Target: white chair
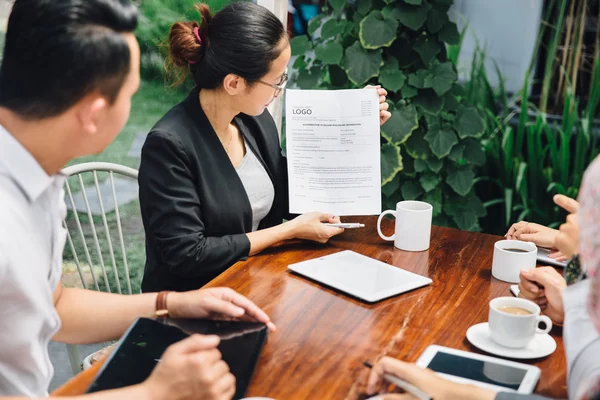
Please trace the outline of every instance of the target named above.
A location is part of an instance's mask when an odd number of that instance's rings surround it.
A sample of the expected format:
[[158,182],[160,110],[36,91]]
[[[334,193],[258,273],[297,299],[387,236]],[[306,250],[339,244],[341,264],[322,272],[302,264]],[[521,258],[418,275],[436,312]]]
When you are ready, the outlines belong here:
[[[91,290],[132,294],[131,282],[128,263],[115,182],[115,174],[123,176],[137,181],[138,171],[132,168],[112,163],[90,162],[67,167],[61,172],[68,177],[65,184],[66,201],[70,206],[72,219],[63,221],[63,225],[67,230],[67,242],[69,247],[80,278],[82,287]],[[118,245],[122,254],[122,263],[123,273],[119,274],[111,232],[109,228],[109,219],[105,211],[106,189],[103,197],[101,187],[110,184],[111,195],[114,206],[114,215],[108,214],[116,229],[118,240]],[[86,174],[91,174],[100,211],[100,215],[95,217],[97,222],[100,217],[102,227],[97,228],[90,204],[84,181],[90,181]],[[74,374],[81,371],[79,350],[76,345],[66,345],[72,370]],[[108,269],[104,260],[103,251],[107,248],[112,270],[107,273]],[[85,279],[84,270],[86,262],[91,276],[91,283]],[[80,202],[76,203],[72,187],[75,182]],[[98,176],[108,175],[107,180],[101,185]],[[104,231],[103,236],[104,249],[98,235]],[[81,209],[82,201],[86,210],[78,212],[76,205]],[[87,238],[84,230],[85,224],[89,224]],[[121,284],[121,278],[125,281],[125,288]],[[83,365],[89,366],[87,358]],[[80,214],[87,216],[82,221]],[[101,269],[98,274],[94,269]],[[74,242],[74,237],[77,241],[77,247]],[[87,246],[89,240],[92,246]]]

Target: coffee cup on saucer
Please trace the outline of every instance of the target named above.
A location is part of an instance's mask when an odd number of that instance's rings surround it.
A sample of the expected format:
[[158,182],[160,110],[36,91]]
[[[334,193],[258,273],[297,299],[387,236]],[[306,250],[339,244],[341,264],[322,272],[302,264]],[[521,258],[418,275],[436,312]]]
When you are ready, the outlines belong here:
[[[550,332],[553,323],[549,317],[540,315],[541,311],[540,307],[533,302],[525,299],[510,297],[501,297],[490,300],[489,307],[489,316],[488,320],[491,339],[499,345],[510,348],[524,348],[532,341],[537,334],[544,334]],[[540,321],[546,325],[543,329],[539,327]]]
[[492,271],[492,275],[497,279],[512,283],[520,283],[520,270],[526,270],[535,268],[537,263],[537,248],[535,244],[516,240],[502,240],[495,243],[494,248]]

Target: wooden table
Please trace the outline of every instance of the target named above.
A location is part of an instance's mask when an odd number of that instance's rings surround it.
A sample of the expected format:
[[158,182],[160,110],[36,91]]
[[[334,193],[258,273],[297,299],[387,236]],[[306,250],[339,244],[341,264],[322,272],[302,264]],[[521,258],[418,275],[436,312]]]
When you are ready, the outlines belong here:
[[[211,282],[209,286],[228,286],[247,296],[266,311],[279,328],[270,336],[249,389],[248,396],[266,396],[281,400],[294,399],[363,399],[368,371],[362,365],[363,360],[374,361],[385,355],[415,362],[427,346],[434,344],[481,353],[466,340],[466,331],[471,325],[487,321],[489,300],[501,296],[510,296],[508,284],[491,277],[493,246],[499,237],[438,227],[433,227],[430,250],[413,254],[395,249],[392,243],[382,241],[376,233],[376,217],[346,218],[350,222],[364,222],[367,228],[347,231],[325,245],[303,242],[281,244],[235,265]],[[351,250],[433,279],[432,285],[373,304],[367,304],[288,272],[287,265],[346,249]],[[561,329],[556,328],[551,332],[558,345],[556,352],[547,358],[530,362],[543,370],[537,388],[537,393],[553,397],[566,397],[566,368]],[[393,232],[393,220],[384,220],[384,231]]]

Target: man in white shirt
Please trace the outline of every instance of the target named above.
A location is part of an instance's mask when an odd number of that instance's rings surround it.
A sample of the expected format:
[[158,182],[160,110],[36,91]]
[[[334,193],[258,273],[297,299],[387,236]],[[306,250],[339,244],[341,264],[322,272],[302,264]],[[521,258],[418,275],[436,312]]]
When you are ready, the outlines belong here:
[[[267,315],[249,300],[229,289],[224,288],[178,293],[148,294],[125,296],[62,287],[60,283],[63,247],[66,233],[61,226],[65,211],[61,190],[65,180],[59,171],[72,158],[101,152],[116,136],[128,119],[131,98],[139,86],[139,47],[132,33],[137,24],[137,9],[127,0],[16,0],[9,20],[3,63],[0,72],[0,398],[46,397],[53,370],[48,355],[49,339],[75,344],[100,342],[119,338],[137,317],[154,317],[158,311],[174,317],[211,317],[218,316],[251,318],[265,323],[274,328]],[[197,335],[170,347],[146,382],[132,387],[84,396],[93,399],[230,399],[235,392],[235,381],[217,348],[218,337]]]

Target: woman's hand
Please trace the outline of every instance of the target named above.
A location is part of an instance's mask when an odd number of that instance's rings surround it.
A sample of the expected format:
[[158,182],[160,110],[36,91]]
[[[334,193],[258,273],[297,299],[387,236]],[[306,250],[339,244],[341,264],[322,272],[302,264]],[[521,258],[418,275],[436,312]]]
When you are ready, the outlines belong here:
[[309,212],[311,213],[306,213],[290,221],[293,225],[293,237],[299,239],[303,239],[315,241],[321,243],[325,243],[332,237],[340,234],[344,232],[344,229],[328,226],[324,223],[340,223],[339,217],[324,213],[316,212]]
[[[461,384],[452,382],[440,377],[430,370],[422,368],[412,363],[408,363],[388,357],[384,357],[374,366],[369,378],[367,392],[371,395],[377,393],[380,389],[385,374],[390,374],[413,385],[419,389],[425,392],[435,400],[491,400],[495,398],[495,394],[493,391],[482,389],[469,385]],[[385,394],[378,398],[391,400],[416,399],[411,395],[407,393],[405,394]]]
[[519,288],[520,290],[519,297],[527,299],[532,301],[539,305],[542,310],[555,323],[562,324],[564,320],[564,312],[562,292],[566,285],[565,279],[553,267],[541,267],[533,269],[521,271]]
[[380,126],[384,124],[391,118],[391,114],[388,110],[390,105],[386,102],[387,96],[387,91],[379,85],[375,86],[369,85],[364,88],[373,88],[377,89],[379,96],[380,121]]
[[513,224],[505,236],[509,240],[519,240],[533,243],[537,246],[548,248],[553,248],[556,236],[560,233],[556,230],[539,224],[524,221],[520,221],[520,222]]

